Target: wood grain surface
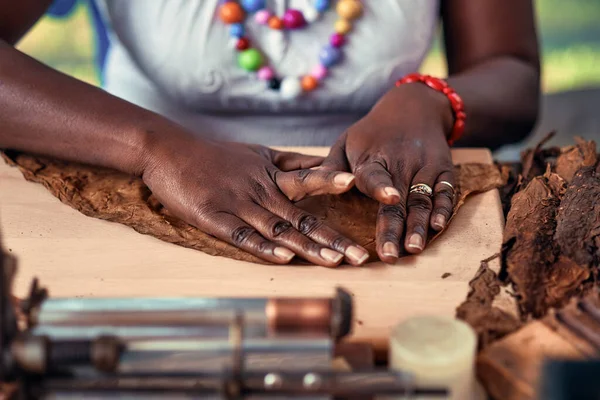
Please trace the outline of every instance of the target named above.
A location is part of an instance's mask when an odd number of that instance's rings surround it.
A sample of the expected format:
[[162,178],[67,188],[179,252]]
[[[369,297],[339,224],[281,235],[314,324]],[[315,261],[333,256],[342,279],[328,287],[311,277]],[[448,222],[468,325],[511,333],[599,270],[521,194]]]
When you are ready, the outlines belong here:
[[[17,296],[25,295],[31,279],[37,275],[53,297],[212,296],[235,297],[260,296],[315,296],[332,295],[337,285],[347,288],[354,296],[356,314],[353,338],[372,342],[379,350],[386,347],[389,329],[404,319],[416,314],[454,315],[455,309],[464,299],[468,290],[468,283],[478,269],[480,261],[499,251],[502,238],[503,219],[499,197],[496,190],[471,197],[459,212],[449,229],[420,256],[403,258],[393,267],[376,262],[365,267],[343,266],[335,270],[314,266],[267,266],[210,256],[203,253],[162,242],[154,238],[137,233],[128,227],[87,217],[61,203],[40,185],[26,182],[17,169],[1,164],[0,169],[0,229],[6,249],[18,258],[20,268],[15,287]],[[481,149],[458,149],[453,152],[454,163],[479,162],[492,163],[491,152]],[[327,154],[327,148],[303,148],[292,150],[315,154]]]

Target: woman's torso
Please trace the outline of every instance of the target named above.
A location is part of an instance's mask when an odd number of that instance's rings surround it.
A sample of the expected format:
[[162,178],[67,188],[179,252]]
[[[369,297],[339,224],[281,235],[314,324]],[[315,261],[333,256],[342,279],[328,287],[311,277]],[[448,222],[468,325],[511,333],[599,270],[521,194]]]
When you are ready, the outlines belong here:
[[[281,93],[270,89],[252,73],[242,70],[236,62],[237,52],[232,47],[229,29],[218,17],[219,0],[102,0],[101,7],[112,31],[112,42],[105,69],[105,87],[110,92],[168,117],[195,131],[219,139],[252,142],[273,145],[328,145],[351,124],[367,112],[401,75],[417,70],[430,45],[438,16],[438,0],[365,0],[363,17],[357,20],[345,46],[343,61],[330,69],[329,75],[316,90],[292,100],[283,100]],[[252,17],[247,19],[246,32],[252,43],[262,51],[279,76],[301,76],[309,73],[317,62],[320,49],[328,42],[337,16],[333,0],[332,8],[318,21],[301,30],[291,31],[275,31],[255,23]],[[267,0],[270,9],[282,14],[286,7],[302,9],[312,0]]]

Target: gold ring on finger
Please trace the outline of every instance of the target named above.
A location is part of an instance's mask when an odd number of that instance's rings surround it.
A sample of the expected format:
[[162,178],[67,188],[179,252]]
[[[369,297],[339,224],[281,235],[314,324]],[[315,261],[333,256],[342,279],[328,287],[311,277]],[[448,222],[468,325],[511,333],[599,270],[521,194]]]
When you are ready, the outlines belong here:
[[439,181],[438,184],[446,185],[447,186],[454,192],[455,190],[454,186],[449,182],[447,181]]
[[412,185],[409,192],[424,195],[432,198],[433,192],[432,188],[428,185],[423,183],[419,183],[419,184]]

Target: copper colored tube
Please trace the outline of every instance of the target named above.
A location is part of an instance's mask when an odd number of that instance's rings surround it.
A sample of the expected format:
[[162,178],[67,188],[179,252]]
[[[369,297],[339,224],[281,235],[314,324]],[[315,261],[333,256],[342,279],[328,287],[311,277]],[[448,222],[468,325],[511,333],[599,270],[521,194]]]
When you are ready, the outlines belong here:
[[281,333],[298,331],[313,332],[317,333],[330,332],[330,321],[332,314],[331,302],[327,300],[314,299],[308,299],[281,298],[277,299],[269,299],[266,306],[266,311],[268,327],[269,332],[281,332]]
[[352,300],[348,292],[342,289],[338,289],[336,295],[333,299],[282,298],[269,299],[266,306],[266,311],[268,331],[272,333],[276,332],[280,333],[301,331],[321,334],[325,333],[336,338],[341,338],[350,332],[352,317]]

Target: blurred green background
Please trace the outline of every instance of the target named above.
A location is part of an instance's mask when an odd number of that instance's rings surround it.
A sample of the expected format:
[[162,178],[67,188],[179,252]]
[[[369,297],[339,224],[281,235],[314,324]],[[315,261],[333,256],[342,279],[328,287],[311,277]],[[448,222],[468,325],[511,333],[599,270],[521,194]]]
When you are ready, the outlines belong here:
[[[543,52],[543,87],[545,92],[549,93],[577,88],[600,86],[600,0],[535,0],[538,17],[538,29],[540,33]],[[74,13],[66,20],[58,20],[45,16],[19,44],[20,49],[42,61],[60,70],[90,83],[98,84],[98,74],[93,65],[94,39],[87,7],[84,3],[79,5]],[[432,49],[423,67],[424,71],[438,75],[445,74],[445,61],[437,44]]]

